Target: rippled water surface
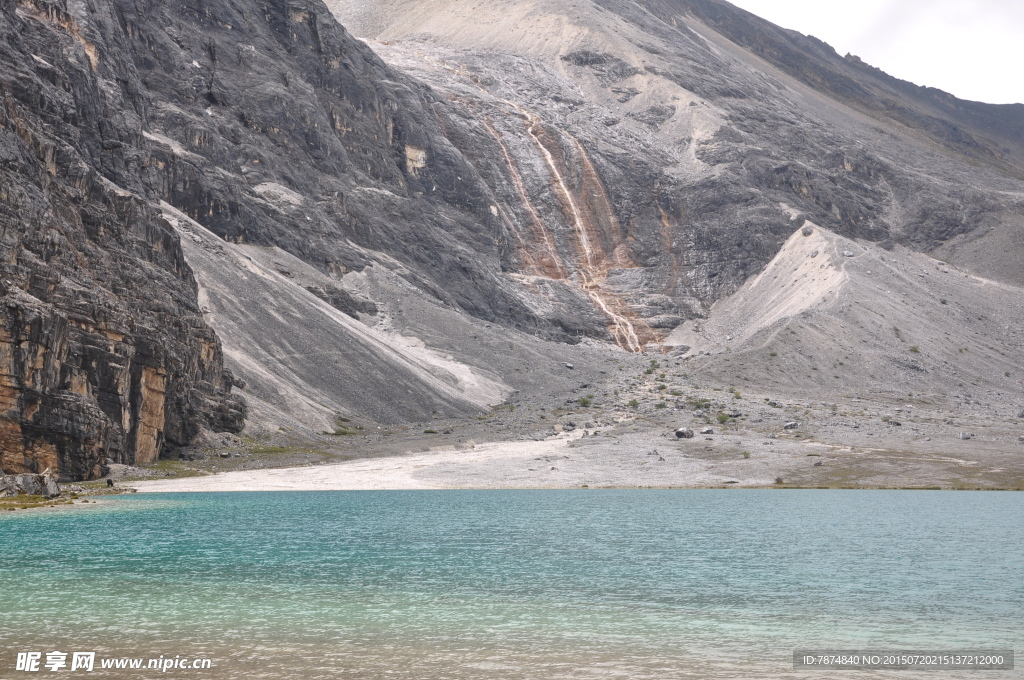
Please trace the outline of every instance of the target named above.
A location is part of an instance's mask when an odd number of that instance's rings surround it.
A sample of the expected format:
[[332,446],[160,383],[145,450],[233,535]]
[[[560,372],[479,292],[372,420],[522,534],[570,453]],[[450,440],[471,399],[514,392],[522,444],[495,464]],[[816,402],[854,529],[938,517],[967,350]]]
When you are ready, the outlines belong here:
[[[132,496],[61,511],[6,513],[0,519],[0,678],[13,674],[16,651],[95,650],[102,656],[181,656],[213,658],[212,670],[102,673],[110,677],[253,678],[686,678],[815,677],[792,669],[793,648],[1024,648],[1024,494],[983,492],[813,491],[578,491],[299,492]],[[962,677],[1022,677],[1019,671],[967,673]],[[912,677],[863,672],[849,677]],[[926,677],[960,677],[943,671]]]

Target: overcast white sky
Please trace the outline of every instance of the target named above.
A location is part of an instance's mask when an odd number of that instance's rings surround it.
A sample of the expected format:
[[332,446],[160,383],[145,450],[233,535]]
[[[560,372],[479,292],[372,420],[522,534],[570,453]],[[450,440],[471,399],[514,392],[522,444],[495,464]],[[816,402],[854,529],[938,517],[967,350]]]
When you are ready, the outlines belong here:
[[843,55],[849,52],[894,76],[917,84],[939,88],[964,99],[994,103],[1024,103],[1024,0],[729,0],[734,4],[774,23],[822,39]]

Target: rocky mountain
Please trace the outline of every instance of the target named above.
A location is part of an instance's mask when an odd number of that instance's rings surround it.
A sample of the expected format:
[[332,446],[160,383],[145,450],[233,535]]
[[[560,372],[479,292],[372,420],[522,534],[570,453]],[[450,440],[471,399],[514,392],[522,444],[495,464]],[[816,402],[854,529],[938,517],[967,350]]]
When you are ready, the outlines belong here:
[[765,268],[806,219],[841,237],[931,254],[1007,284],[1024,285],[1018,254],[1024,232],[1023,109],[970,103],[897,81],[812,39],[783,30],[716,0],[436,1],[213,0],[200,6],[174,0],[0,0],[0,206],[2,279],[0,449],[8,473],[59,469],[65,477],[94,477],[104,459],[133,464],[172,454],[214,432],[300,430],[310,436],[360,418],[368,425],[472,415],[518,391],[539,394],[558,386],[569,343],[669,352],[686,327]]
[[[578,143],[601,176],[634,263],[650,271],[635,293],[618,286],[644,318],[643,295],[668,294],[680,315],[694,314],[761,268],[790,234],[786,204],[840,234],[929,251],[960,235],[994,232],[1020,239],[1021,127],[1024,107],[975,104],[896,80],[851,58],[841,58],[823,42],[782,29],[718,0],[630,2],[521,3],[511,0],[442,2],[331,0],[336,15],[357,34],[380,42],[373,46],[389,61],[453,96],[475,101],[492,121],[508,121],[511,152],[537,153],[523,128],[524,106],[571,156]],[[1019,276],[1014,262],[1001,260],[995,247],[987,264],[971,261],[997,276]]]

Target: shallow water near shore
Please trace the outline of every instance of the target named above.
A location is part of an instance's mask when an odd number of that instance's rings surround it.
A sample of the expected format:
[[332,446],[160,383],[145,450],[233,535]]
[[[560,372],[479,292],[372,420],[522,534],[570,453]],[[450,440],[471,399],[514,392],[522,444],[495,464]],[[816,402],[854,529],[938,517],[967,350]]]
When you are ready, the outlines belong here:
[[[795,648],[1023,649],[1024,627],[1024,494],[996,492],[774,490],[409,491],[165,494],[125,497],[63,510],[0,517],[0,676],[13,675],[17,651],[96,651],[99,657],[203,657],[213,659],[210,670],[103,671],[108,677],[255,678],[678,678],[817,677],[791,667]],[[850,672],[849,677],[915,677],[911,672]],[[978,673],[942,671],[941,677],[978,677]],[[1017,671],[982,673],[987,677],[1020,677]]]

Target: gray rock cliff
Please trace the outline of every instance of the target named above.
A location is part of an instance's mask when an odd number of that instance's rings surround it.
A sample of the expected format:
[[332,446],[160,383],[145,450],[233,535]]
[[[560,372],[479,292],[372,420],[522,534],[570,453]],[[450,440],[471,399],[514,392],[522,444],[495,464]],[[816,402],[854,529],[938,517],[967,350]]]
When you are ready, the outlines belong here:
[[65,478],[93,478],[105,457],[130,464],[153,461],[162,452],[187,444],[201,428],[239,430],[243,422],[245,406],[230,395],[230,377],[224,373],[218,339],[201,318],[195,299],[196,286],[172,229],[149,204],[142,179],[146,158],[142,125],[148,103],[123,45],[105,40],[58,2],[16,3],[0,2],[0,288],[0,461],[5,472],[24,473],[58,470]]

